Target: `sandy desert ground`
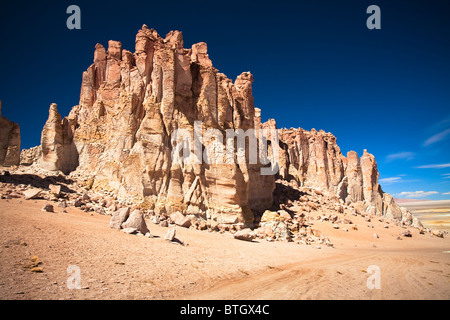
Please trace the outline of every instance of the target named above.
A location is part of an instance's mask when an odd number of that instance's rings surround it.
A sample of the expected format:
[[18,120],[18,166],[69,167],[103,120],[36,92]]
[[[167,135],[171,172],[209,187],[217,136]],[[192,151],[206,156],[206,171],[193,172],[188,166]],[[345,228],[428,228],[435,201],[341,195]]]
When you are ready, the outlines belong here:
[[426,227],[437,228],[441,230],[445,230],[450,231],[450,200],[415,200],[413,201],[400,203],[402,204],[400,205],[406,208],[417,217],[421,220],[422,224]]
[[[95,213],[87,213],[75,208],[68,208],[66,213],[56,207],[55,213],[41,211],[46,200],[0,199],[0,299],[201,299],[208,300],[243,299],[450,299],[450,241],[448,237],[440,238],[411,229],[413,237],[396,240],[403,228],[394,226],[385,229],[382,222],[374,221],[372,230],[360,216],[353,219],[359,230],[349,228],[348,232],[333,229],[329,223],[315,222],[316,226],[332,240],[335,248],[310,246],[293,243],[259,241],[247,242],[233,239],[231,235],[176,227],[177,237],[183,244],[163,240],[167,228],[147,222],[154,238],[126,234],[109,228],[109,217]],[[380,268],[381,289],[367,288],[368,269],[373,264]],[[81,277],[81,289],[69,289],[67,285],[69,277],[68,266],[79,266]],[[37,256],[43,272],[31,272],[29,266],[32,258]],[[380,238],[372,237],[375,231]]]

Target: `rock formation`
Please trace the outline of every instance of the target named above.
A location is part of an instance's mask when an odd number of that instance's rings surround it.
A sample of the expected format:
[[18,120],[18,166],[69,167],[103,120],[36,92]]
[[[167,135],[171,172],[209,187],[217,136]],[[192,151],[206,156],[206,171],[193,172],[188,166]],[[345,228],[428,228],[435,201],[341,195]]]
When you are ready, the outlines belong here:
[[[95,45],[93,64],[83,73],[79,104],[72,109],[68,117],[62,119],[53,103],[50,109],[49,118],[42,133],[40,167],[48,170],[59,171],[93,177],[93,190],[101,189],[140,202],[145,201],[155,212],[180,213],[214,220],[221,223],[253,222],[256,213],[261,213],[272,206],[276,178],[292,181],[298,186],[325,191],[343,201],[373,213],[401,219],[402,212],[390,195],[384,193],[378,183],[378,171],[374,156],[365,151],[361,159],[356,152],[349,152],[346,157],[341,153],[334,136],[321,130],[279,129],[279,142],[269,145],[272,163],[266,164],[235,161],[243,154],[249,155],[248,145],[242,149],[235,148],[231,155],[220,153],[226,147],[239,145],[235,140],[223,140],[228,129],[247,131],[254,129],[257,136],[264,129],[276,129],[275,119],[261,124],[260,110],[255,108],[252,93],[253,75],[245,71],[233,82],[212,66],[205,43],[194,44],[190,49],[184,49],[182,32],[172,31],[163,38],[145,25],[137,33],[134,53],[124,49],[119,41],[109,41],[107,48],[100,44]],[[274,164],[274,151],[278,151],[278,175],[261,175],[260,169]],[[190,136],[179,150],[181,133]],[[188,162],[184,153],[185,149],[191,152]],[[204,159],[223,160],[214,162]],[[202,139],[195,139],[197,133]]]
[[43,128],[41,139],[39,164],[42,169],[53,171],[61,171],[65,173],[68,173],[76,169],[78,162],[77,152],[73,140],[72,134],[74,129],[72,121],[68,118],[61,119],[61,116],[58,112],[56,104],[51,104],[49,112],[49,117]]
[[[285,181],[293,179],[301,186],[330,192],[347,203],[363,206],[365,210],[372,214],[385,215],[390,218],[401,219],[403,213],[390,194],[384,193],[378,183],[379,174],[374,156],[365,150],[361,159],[355,151],[348,152],[347,157],[343,156],[336,142],[336,138],[331,133],[327,133],[322,130],[318,131],[314,129],[308,131],[301,129],[280,129],[280,175]],[[276,126],[273,119],[261,125],[264,128]]]
[[20,159],[20,146],[21,142],[20,133],[20,128],[18,124],[10,121],[1,115],[1,110],[2,106],[0,100],[0,166],[10,166],[19,165]]
[[[95,48],[93,64],[83,73],[79,105],[74,107],[67,118],[61,119],[55,105],[51,105],[49,118],[42,133],[40,167],[49,170],[60,170],[67,173],[78,167],[77,173],[94,177],[93,188],[112,191],[123,197],[132,197],[154,203],[157,208],[172,212],[179,211],[232,223],[253,221],[252,209],[261,210],[271,205],[275,185],[273,176],[263,176],[259,174],[260,164],[217,163],[191,162],[178,162],[173,160],[176,132],[184,130],[193,136],[196,128],[203,134],[212,131],[225,137],[225,129],[239,129],[246,130],[255,128],[255,111],[252,93],[253,76],[247,71],[239,75],[234,83],[212,66],[205,43],[194,44],[190,49],[183,49],[183,38],[181,32],[172,31],[164,39],[153,30],[144,25],[137,35],[135,53],[123,49],[119,41],[109,41],[107,49],[98,43]],[[196,146],[202,154],[206,149],[213,152],[209,156],[218,157],[214,152],[216,145],[225,146],[225,141],[213,138],[190,142],[190,150],[194,155]],[[195,127],[195,121],[201,121],[200,127]]]

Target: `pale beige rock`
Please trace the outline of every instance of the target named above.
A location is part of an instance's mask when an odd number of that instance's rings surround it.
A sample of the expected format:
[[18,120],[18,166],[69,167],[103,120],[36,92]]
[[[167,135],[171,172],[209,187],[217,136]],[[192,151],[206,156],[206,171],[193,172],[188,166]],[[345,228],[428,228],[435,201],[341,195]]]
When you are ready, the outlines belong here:
[[256,237],[255,233],[250,229],[249,228],[245,228],[245,229],[237,231],[233,236],[235,239],[247,241],[253,241]]
[[29,149],[23,149],[20,154],[20,165],[27,166],[31,166],[33,163],[37,163],[41,157],[42,153],[41,146],[39,145],[40,146],[33,147]]
[[20,132],[20,128],[18,124],[10,121],[1,115],[1,111],[2,105],[0,100],[0,166],[12,166],[19,165],[20,161],[20,149],[21,141]]
[[187,228],[190,227],[191,223],[191,221],[182,214],[180,212],[176,212],[170,215],[170,217],[171,221],[177,225],[183,227]]
[[78,154],[73,142],[72,129],[75,127],[74,122],[67,118],[61,119],[61,116],[58,112],[57,105],[53,103],[50,107],[49,112],[49,117],[43,129],[41,137],[41,157],[39,161],[40,168],[51,171],[61,171],[65,173],[68,173],[76,168],[78,164]]
[[127,219],[121,226],[124,229],[129,228],[133,228],[145,235],[149,230],[144,219],[144,216],[142,211],[138,210],[134,210]]
[[35,199],[40,197],[42,190],[38,188],[33,188],[31,189],[30,189],[23,191],[24,197],[27,200]]
[[58,185],[50,184],[49,187],[51,194],[57,197],[59,197],[61,194],[61,185]]
[[120,229],[123,223],[128,219],[130,211],[130,208],[126,207],[118,210],[113,213],[110,220],[110,227],[114,229]]

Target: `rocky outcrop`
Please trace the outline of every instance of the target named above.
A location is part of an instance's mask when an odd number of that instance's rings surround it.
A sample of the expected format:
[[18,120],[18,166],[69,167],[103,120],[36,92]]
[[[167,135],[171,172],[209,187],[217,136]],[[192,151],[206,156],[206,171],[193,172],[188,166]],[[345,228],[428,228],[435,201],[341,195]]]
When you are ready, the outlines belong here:
[[20,165],[26,166],[30,166],[34,164],[35,163],[37,163],[42,156],[42,150],[40,144],[39,146],[33,147],[29,149],[23,149],[20,154]]
[[[234,83],[212,66],[205,43],[194,44],[191,49],[184,49],[181,31],[171,31],[164,39],[153,30],[144,25],[137,35],[134,54],[124,49],[119,41],[109,41],[107,49],[98,43],[95,48],[93,64],[83,73],[79,105],[74,107],[67,118],[61,119],[55,105],[51,105],[49,118],[42,133],[42,157],[40,163],[41,168],[69,172],[78,167],[76,173],[94,177],[93,189],[107,189],[123,197],[129,197],[150,202],[159,207],[163,206],[169,213],[178,211],[231,223],[253,221],[253,210],[262,210],[271,205],[275,185],[273,176],[260,176],[259,171],[262,165],[236,162],[227,163],[225,155],[216,151],[220,147],[225,148],[226,142],[218,137],[226,137],[225,129],[246,130],[255,128],[255,110],[252,92],[253,76],[247,71],[238,76]],[[175,161],[172,156],[177,145],[177,133],[182,131],[193,137],[195,129],[204,137],[211,133],[211,138],[192,139],[187,147],[197,161]],[[203,151],[209,157],[219,161],[207,163],[201,159]],[[237,150],[231,156],[237,157]]]
[[6,118],[1,115],[1,110],[2,106],[0,100],[0,166],[12,166],[19,165],[20,161],[20,147],[21,141],[20,132],[20,128],[18,124],[10,121]]
[[[45,124],[42,132],[40,150],[34,150],[40,153],[39,162],[39,166],[43,169],[51,171],[61,171],[65,173],[68,173],[76,169],[78,165],[78,158],[77,151],[73,142],[73,135],[74,125],[70,118],[64,118],[63,120],[58,112],[56,104],[51,104],[48,119]],[[30,150],[28,153],[32,153]]]
[[[79,104],[72,109],[68,117],[61,119],[55,105],[51,105],[49,117],[42,133],[40,167],[49,170],[68,172],[85,177],[91,176],[93,190],[104,190],[138,202],[144,202],[157,212],[172,214],[192,215],[222,223],[253,222],[255,214],[262,213],[272,205],[275,186],[275,175],[261,175],[261,169],[274,168],[275,158],[279,169],[278,176],[298,186],[325,191],[338,199],[374,214],[385,215],[400,219],[402,215],[400,209],[390,195],[384,193],[378,183],[378,171],[374,157],[365,151],[361,158],[353,151],[343,156],[333,135],[322,130],[279,129],[279,141],[274,140],[268,147],[268,162],[249,162],[249,143],[240,148],[236,136],[227,137],[227,130],[249,133],[245,139],[249,141],[267,129],[276,129],[275,119],[261,124],[261,110],[255,108],[252,92],[253,75],[244,71],[234,82],[214,68],[209,56],[206,43],[197,43],[188,49],[184,48],[182,32],[172,31],[163,38],[154,30],[144,25],[136,36],[134,53],[124,49],[119,41],[109,41],[107,48],[100,44],[95,45],[93,64],[83,73]],[[230,145],[234,151],[224,153]],[[272,140],[272,132],[265,137]],[[246,161],[238,161],[244,154]]]
[[[401,219],[402,213],[400,208],[390,195],[383,192],[378,182],[379,174],[374,156],[365,150],[361,159],[355,151],[348,152],[346,158],[341,152],[336,142],[336,138],[331,133],[327,133],[322,130],[318,131],[314,129],[308,131],[301,129],[280,129],[280,170],[279,175],[285,180],[294,180],[299,186],[312,188],[329,192],[348,203],[363,208],[369,213],[386,216],[390,218]],[[273,119],[261,125],[262,129],[277,126]]]

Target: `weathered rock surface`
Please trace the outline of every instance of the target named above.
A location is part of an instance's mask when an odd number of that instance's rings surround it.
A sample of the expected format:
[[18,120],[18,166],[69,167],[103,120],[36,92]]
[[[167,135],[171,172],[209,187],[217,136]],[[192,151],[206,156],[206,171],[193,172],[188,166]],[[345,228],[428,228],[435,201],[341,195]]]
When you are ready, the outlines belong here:
[[112,214],[110,222],[110,227],[114,229],[120,229],[123,223],[128,219],[130,211],[130,208],[126,207],[118,210]]
[[[301,129],[280,129],[280,176],[287,181],[294,180],[299,186],[308,187],[329,192],[347,203],[352,203],[363,208],[363,210],[378,215],[384,215],[389,218],[402,219],[402,211],[391,195],[383,192],[378,182],[379,174],[374,156],[365,150],[361,159],[355,151],[349,151],[346,158],[342,153],[332,133],[327,133],[322,130],[318,131],[314,129],[308,131]],[[262,124],[262,128],[275,127],[275,119]]]
[[[361,158],[353,151],[344,156],[336,142],[336,137],[322,130],[284,129],[279,130],[279,145],[271,143],[269,150],[272,165],[277,150],[279,171],[278,176],[260,174],[260,169],[265,166],[260,163],[237,163],[238,156],[249,153],[248,145],[227,155],[219,151],[227,146],[235,144],[235,140],[223,141],[227,129],[244,130],[255,129],[255,135],[262,129],[276,129],[275,119],[261,124],[261,110],[255,108],[252,93],[253,75],[248,71],[238,76],[234,82],[214,68],[209,56],[206,43],[197,43],[188,49],[184,48],[182,32],[170,31],[164,39],[154,30],[144,25],[136,36],[134,53],[124,49],[119,41],[109,41],[107,48],[100,44],[95,45],[93,64],[83,73],[79,104],[72,109],[68,117],[61,118],[55,104],[51,105],[48,120],[42,131],[40,165],[43,169],[68,173],[76,169],[75,175],[92,177],[90,188],[114,193],[120,197],[153,203],[156,208],[169,214],[178,213],[229,224],[253,222],[255,216],[270,208],[274,201],[275,178],[279,177],[298,186],[311,188],[332,194],[335,203],[353,204],[356,210],[402,220],[402,212],[391,196],[383,192],[378,182],[379,174],[374,156],[365,151]],[[23,154],[24,163],[35,157],[36,150]],[[191,138],[179,148],[178,141],[186,134]],[[284,220],[275,227],[280,235],[284,232]],[[190,151],[191,158],[185,158],[184,150]],[[197,135],[203,136],[198,142],[193,138]],[[289,231],[281,237],[289,238]]]
[[236,232],[233,236],[235,239],[247,241],[251,242],[252,240],[256,238],[256,236],[252,230],[248,228],[242,230],[240,230]]
[[49,117],[43,129],[41,137],[41,155],[39,159],[39,164],[42,169],[53,171],[61,171],[65,173],[68,173],[76,169],[78,162],[77,152],[74,144],[72,135],[74,122],[67,118],[61,119],[61,116],[58,112],[56,104],[51,104],[49,112]]
[[29,149],[23,149],[20,154],[20,165],[26,166],[30,166],[35,163],[37,163],[42,156],[42,150],[40,144],[39,146],[33,147]]
[[2,105],[0,100],[0,166],[12,166],[19,165],[20,161],[20,147],[21,143],[20,132],[20,128],[18,124],[10,121],[6,118],[1,115],[1,111]]
[[149,230],[144,219],[143,212],[140,210],[134,210],[130,215],[128,218],[121,226],[124,229],[129,228],[133,228],[145,235]]
[[175,228],[169,228],[164,237],[165,240],[172,241],[174,240],[176,233],[176,232]]

